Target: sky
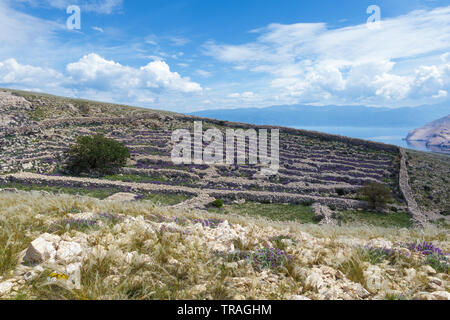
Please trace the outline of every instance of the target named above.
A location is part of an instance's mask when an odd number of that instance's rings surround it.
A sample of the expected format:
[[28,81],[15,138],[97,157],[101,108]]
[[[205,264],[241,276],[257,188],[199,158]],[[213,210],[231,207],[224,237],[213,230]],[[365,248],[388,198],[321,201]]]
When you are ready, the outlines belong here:
[[[0,0],[0,87],[22,89],[73,97],[188,113],[206,109],[240,108],[298,104],[320,105],[363,105],[377,107],[415,106],[450,102],[450,0],[340,0],[291,1],[283,0],[51,0]],[[80,9],[80,29],[67,28],[67,21],[74,12],[66,9],[77,5]]]

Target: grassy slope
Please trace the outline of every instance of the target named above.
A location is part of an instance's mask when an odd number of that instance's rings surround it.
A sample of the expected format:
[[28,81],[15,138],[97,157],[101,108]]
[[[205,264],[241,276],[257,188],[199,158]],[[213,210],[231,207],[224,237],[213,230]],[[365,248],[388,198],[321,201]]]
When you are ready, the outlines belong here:
[[[314,213],[311,206],[284,204],[264,204],[252,202],[247,202],[243,204],[224,205],[226,206],[220,209],[212,208],[208,211],[225,215],[235,214],[252,217],[263,217],[275,221],[291,221],[299,223],[314,223]],[[380,227],[408,228],[412,226],[412,222],[409,215],[405,212],[393,213],[383,213],[367,211],[358,211],[343,211],[338,214],[341,224],[354,225],[366,225]]]

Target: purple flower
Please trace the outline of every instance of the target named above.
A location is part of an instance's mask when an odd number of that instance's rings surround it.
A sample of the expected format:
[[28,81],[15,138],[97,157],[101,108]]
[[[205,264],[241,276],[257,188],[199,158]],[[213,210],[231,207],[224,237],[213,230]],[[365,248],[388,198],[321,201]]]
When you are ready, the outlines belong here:
[[436,247],[431,243],[425,241],[422,243],[415,243],[407,244],[407,247],[409,250],[419,252],[425,255],[430,255],[435,254],[439,256],[442,255],[448,255],[443,253],[442,249],[438,247]]

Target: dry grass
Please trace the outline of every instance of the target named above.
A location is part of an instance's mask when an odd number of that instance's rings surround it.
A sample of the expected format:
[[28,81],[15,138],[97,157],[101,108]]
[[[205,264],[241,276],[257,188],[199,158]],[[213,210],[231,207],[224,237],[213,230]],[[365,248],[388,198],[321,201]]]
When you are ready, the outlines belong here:
[[[68,213],[81,212],[108,213],[135,217],[134,220],[106,225],[102,228],[82,230],[90,249],[81,269],[81,290],[69,290],[46,281],[47,274],[53,270],[48,269],[16,294],[21,298],[56,299],[264,299],[286,299],[295,294],[305,294],[314,299],[321,299],[317,290],[302,290],[310,269],[325,266],[342,271],[348,281],[365,284],[364,271],[369,263],[367,257],[346,242],[354,241],[357,245],[369,240],[381,238],[397,243],[423,240],[432,241],[449,253],[448,229],[433,227],[426,229],[406,229],[366,226],[322,226],[284,221],[279,222],[260,217],[253,217],[228,214],[225,219],[232,225],[231,230],[241,230],[237,236],[230,236],[229,241],[221,240],[222,234],[216,234],[214,230],[189,223],[181,225],[172,222],[158,223],[144,218],[153,215],[160,215],[172,221],[174,217],[186,219],[224,219],[222,214],[175,210],[158,206],[150,201],[143,201],[124,203],[70,195],[55,195],[34,192],[30,193],[0,193],[0,247],[5,249],[0,252],[0,275],[7,279],[17,266],[19,255],[32,240],[48,230],[51,225],[66,217]],[[244,260],[229,263],[215,253],[213,236],[233,250],[253,251],[268,246],[283,250],[293,258],[280,268],[259,270]],[[412,262],[399,260],[389,266],[402,274],[404,268],[421,268]],[[425,287],[397,283],[411,296],[413,291]],[[83,233],[74,229],[66,232],[69,237],[78,237]],[[381,295],[392,297],[387,291]]]

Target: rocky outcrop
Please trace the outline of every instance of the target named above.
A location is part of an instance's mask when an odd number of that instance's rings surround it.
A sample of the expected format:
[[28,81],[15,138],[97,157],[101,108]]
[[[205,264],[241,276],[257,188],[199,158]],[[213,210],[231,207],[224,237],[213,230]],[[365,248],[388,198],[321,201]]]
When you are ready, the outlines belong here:
[[76,242],[62,240],[59,236],[51,234],[45,233],[31,243],[27,250],[23,260],[27,263],[34,264],[39,264],[45,262],[53,263],[57,261],[64,264],[72,263],[79,259],[82,253],[82,248],[80,244]]
[[321,205],[320,203],[314,203],[312,207],[314,211],[315,215],[315,219],[320,220],[319,224],[322,225],[326,224],[331,225],[336,225],[337,221],[333,218],[333,212],[329,207],[325,205]]
[[442,149],[442,151],[450,151],[450,115],[437,120],[430,123],[421,128],[410,131],[406,139],[407,141],[412,142],[418,141],[420,142],[424,142],[427,147],[433,147],[437,148]]
[[43,234],[42,236],[36,239],[32,242],[28,248],[24,258],[24,261],[28,263],[41,263],[45,261],[54,261],[56,256],[57,244],[60,240],[59,236],[52,235],[48,234]]
[[105,199],[107,201],[120,201],[125,202],[134,201],[138,199],[139,195],[133,193],[129,193],[121,192],[120,193],[116,193],[112,195]]
[[5,282],[0,282],[0,297],[9,293],[14,286],[14,283],[11,281],[3,281]]
[[85,238],[72,239],[64,235],[60,236],[46,233],[40,236],[30,243],[29,247],[21,254],[20,264],[13,273],[14,276],[3,282],[0,276],[0,298],[7,297],[16,292],[32,281],[36,279],[46,270],[54,270],[47,279],[48,282],[57,282],[69,290],[81,288],[81,273],[80,273],[85,251],[87,250]]
[[172,208],[179,209],[205,209],[208,204],[212,203],[215,199],[216,198],[211,197],[207,194],[205,193],[201,193],[196,197],[192,198],[180,203],[173,206],[172,207]]
[[31,123],[29,118],[26,114],[26,112],[31,110],[31,104],[27,100],[22,97],[16,96],[7,91],[0,91],[0,127],[1,131],[4,129],[14,127],[26,125]]

